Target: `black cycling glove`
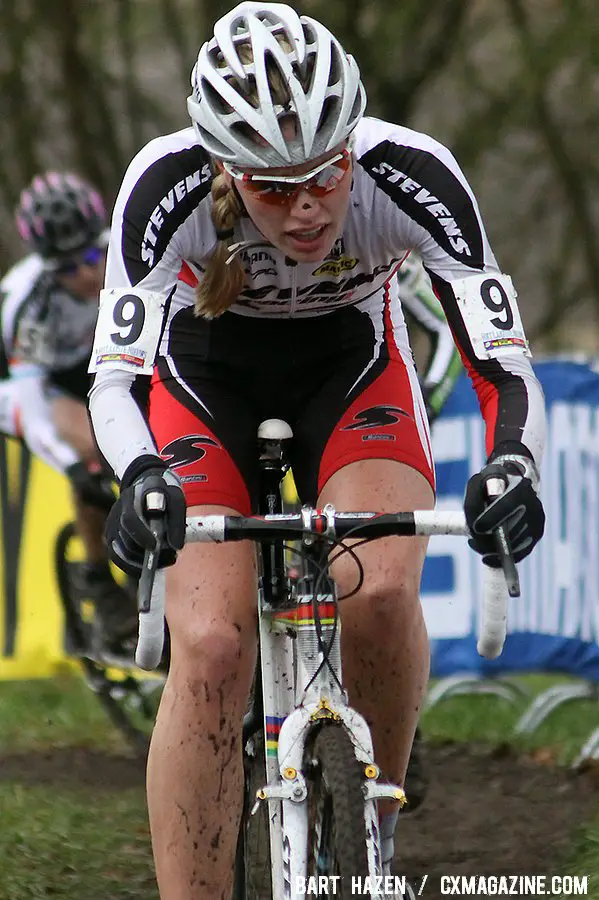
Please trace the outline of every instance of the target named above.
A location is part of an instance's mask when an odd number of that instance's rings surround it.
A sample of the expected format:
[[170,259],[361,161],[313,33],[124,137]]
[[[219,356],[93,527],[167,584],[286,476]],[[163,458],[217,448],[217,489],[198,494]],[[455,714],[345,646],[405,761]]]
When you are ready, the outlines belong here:
[[[496,457],[479,472],[470,478],[467,485],[464,506],[466,521],[472,535],[469,545],[483,556],[483,561],[491,567],[499,568],[501,564],[491,532],[500,525],[504,525],[515,561],[519,562],[528,555],[543,535],[545,522],[544,510],[537,493],[539,479],[536,468],[531,459],[523,455],[507,453]],[[497,498],[489,498],[487,491],[487,481],[499,477],[505,486],[505,491]]]
[[163,495],[166,507],[160,516],[164,532],[163,547],[160,552],[158,566],[162,568],[174,564],[178,551],[184,545],[186,522],[186,500],[178,478],[159,457],[149,455],[138,458],[128,467],[121,481],[121,494],[110,513],[106,522],[105,533],[110,556],[114,563],[131,576],[138,577],[142,568],[145,551],[155,548],[155,538],[149,526],[146,499],[149,492],[157,492]]
[[83,461],[79,461],[68,467],[65,471],[77,496],[82,503],[107,512],[112,508],[116,498],[112,485],[112,481],[99,466],[94,470]]

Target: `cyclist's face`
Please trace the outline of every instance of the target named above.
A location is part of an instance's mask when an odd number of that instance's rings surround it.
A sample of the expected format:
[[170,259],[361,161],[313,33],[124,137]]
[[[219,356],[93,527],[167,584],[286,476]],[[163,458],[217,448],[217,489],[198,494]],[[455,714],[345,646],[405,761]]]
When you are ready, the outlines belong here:
[[65,261],[56,270],[56,279],[70,292],[83,299],[97,300],[99,292],[103,286],[105,272],[106,252],[104,248],[92,247],[78,254],[71,259]]
[[[292,259],[301,262],[320,262],[330,251],[336,239],[342,231],[348,208],[352,180],[351,173],[351,154],[342,146],[310,162],[297,166],[265,170],[251,169],[245,170],[250,180],[244,180],[225,173],[236,186],[251,219],[267,240]],[[277,176],[300,176],[313,171],[318,172],[309,182],[295,186],[281,181],[277,190]],[[272,177],[272,183],[250,181],[253,174]],[[329,159],[332,165],[322,169]]]

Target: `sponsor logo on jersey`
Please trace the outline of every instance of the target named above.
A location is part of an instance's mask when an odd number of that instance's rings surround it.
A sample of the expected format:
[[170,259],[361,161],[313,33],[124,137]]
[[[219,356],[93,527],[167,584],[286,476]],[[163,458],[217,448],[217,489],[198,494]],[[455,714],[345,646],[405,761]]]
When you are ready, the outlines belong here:
[[403,193],[411,195],[414,201],[420,205],[436,218],[446,234],[450,244],[457,253],[471,256],[472,252],[457,223],[447,206],[421,184],[387,162],[382,162],[377,166],[373,167],[371,171],[375,174],[384,175],[389,183],[396,184]]
[[143,367],[146,359],[146,351],[135,348],[129,348],[126,352],[116,348],[106,347],[102,347],[97,350],[95,365],[98,366],[104,363],[117,362],[123,362],[136,367]]
[[344,272],[355,268],[358,263],[358,259],[348,256],[346,250],[343,235],[336,239],[332,248],[326,259],[317,269],[312,272],[313,276],[327,275],[331,275],[336,278]]
[[332,275],[333,277],[337,277],[345,271],[355,268],[358,262],[358,258],[346,257],[340,257],[342,258],[327,260],[311,273],[315,276],[326,275]]
[[511,337],[503,337],[484,340],[484,349],[488,351],[494,349],[505,347],[518,347],[528,351],[528,342],[523,338],[513,336]]
[[274,266],[275,264],[275,259],[268,251],[257,251],[249,252],[248,250],[244,250],[239,255],[241,260],[245,263],[252,265],[256,263],[265,262],[269,263]]
[[141,258],[150,269],[154,264],[155,249],[161,230],[166,220],[176,209],[178,205],[182,202],[200,186],[211,180],[212,175],[209,163],[205,163],[203,166],[175,184],[162,198],[151,213],[144,230],[144,235],[140,252]]
[[379,428],[397,423],[402,417],[413,418],[406,410],[396,406],[381,404],[358,411],[354,416],[352,424],[346,426],[341,430],[355,430],[375,428]]

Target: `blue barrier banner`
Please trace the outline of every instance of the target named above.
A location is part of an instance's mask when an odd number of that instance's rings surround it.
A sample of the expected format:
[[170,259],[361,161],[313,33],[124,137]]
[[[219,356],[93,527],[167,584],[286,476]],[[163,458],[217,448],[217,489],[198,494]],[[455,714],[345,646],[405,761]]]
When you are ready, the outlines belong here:
[[[541,493],[547,517],[545,536],[530,556],[519,565],[522,597],[510,600],[507,643],[500,658],[491,662],[480,658],[475,648],[482,580],[480,558],[470,550],[465,540],[453,537],[432,537],[423,577],[422,598],[432,644],[432,674],[437,677],[463,672],[491,675],[510,672],[559,671],[599,682],[599,371],[587,362],[560,359],[537,363],[534,368],[545,392],[548,417],[548,432],[541,474]],[[464,375],[459,382],[442,415],[435,425],[433,439],[438,481],[438,507],[444,509],[460,509],[468,476],[481,468],[485,460],[483,423],[472,386]]]

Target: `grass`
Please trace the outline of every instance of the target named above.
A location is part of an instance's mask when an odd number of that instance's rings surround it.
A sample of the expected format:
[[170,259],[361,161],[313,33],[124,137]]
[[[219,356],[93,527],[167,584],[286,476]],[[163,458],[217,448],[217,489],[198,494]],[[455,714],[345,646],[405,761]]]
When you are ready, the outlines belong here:
[[[129,751],[88,689],[77,677],[65,676],[55,680],[24,683],[0,683],[0,900],[79,900],[84,897],[108,900],[158,900],[153,875],[143,787],[112,788],[103,785],[101,789],[80,785],[35,784],[2,779],[2,755],[86,747],[121,756]],[[593,728],[599,725],[599,710],[594,702],[578,701],[554,713],[533,735],[512,737],[511,732],[527,702],[523,699],[515,706],[502,699],[473,695],[449,698],[424,714],[423,727],[429,741],[480,741],[496,745],[509,741],[533,753],[543,754],[546,762],[570,763]],[[589,897],[599,900],[599,819],[583,824],[573,839],[568,858],[558,862],[558,871],[589,874]],[[536,676],[518,680],[532,696],[555,682],[552,678]]]
[[106,898],[110,900],[158,900],[152,870],[145,802],[141,789],[122,790],[118,793],[60,789],[60,795],[53,786],[29,786],[8,782],[0,785],[0,805],[2,824],[0,835],[0,896],[1,900],[37,900],[43,898]]
[[558,764],[567,765],[573,762],[592,730],[599,725],[599,708],[595,700],[580,700],[565,705],[551,714],[532,734],[515,734],[514,729],[523,712],[534,697],[556,683],[577,683],[577,679],[562,676],[557,679],[551,676],[534,675],[512,680],[526,691],[520,701],[514,705],[501,698],[473,694],[448,698],[424,713],[422,722],[427,738],[433,741],[453,740],[461,743],[482,742],[497,745],[508,741],[514,746],[537,753],[548,752]]
[[99,703],[95,701],[90,691],[81,679],[66,674],[58,679],[29,682],[0,682],[0,750],[2,754],[72,746],[91,747],[108,752],[126,753],[126,744],[117,731],[111,727]]

